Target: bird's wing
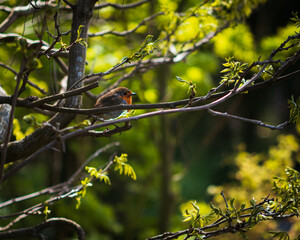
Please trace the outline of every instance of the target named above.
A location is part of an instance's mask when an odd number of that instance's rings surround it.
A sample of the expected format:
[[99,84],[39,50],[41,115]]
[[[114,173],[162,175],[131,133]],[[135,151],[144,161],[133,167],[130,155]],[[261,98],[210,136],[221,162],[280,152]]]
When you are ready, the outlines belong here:
[[112,95],[104,96],[98,99],[95,105],[95,107],[101,107],[117,105],[122,104],[123,101],[124,100],[117,95],[115,94]]

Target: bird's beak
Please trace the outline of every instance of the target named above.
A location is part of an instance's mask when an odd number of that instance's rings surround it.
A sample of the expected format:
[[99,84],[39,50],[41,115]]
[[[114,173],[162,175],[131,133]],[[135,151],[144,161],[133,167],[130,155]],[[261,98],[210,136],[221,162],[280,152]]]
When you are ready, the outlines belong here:
[[134,92],[131,92],[131,96],[134,95],[138,95]]

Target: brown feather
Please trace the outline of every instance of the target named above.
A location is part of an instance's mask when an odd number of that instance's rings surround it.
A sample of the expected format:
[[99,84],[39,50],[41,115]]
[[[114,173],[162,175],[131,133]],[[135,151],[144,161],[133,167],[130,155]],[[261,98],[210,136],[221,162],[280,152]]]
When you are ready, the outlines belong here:
[[[135,95],[130,90],[124,87],[119,87],[114,89],[113,89],[108,92],[101,97],[96,101],[95,107],[100,107],[98,108],[104,107],[117,105],[124,104],[131,104],[132,102],[132,95]],[[107,120],[108,119],[115,118],[121,115],[124,112],[121,110],[116,110],[118,111],[114,111],[106,113],[100,114],[99,117]]]

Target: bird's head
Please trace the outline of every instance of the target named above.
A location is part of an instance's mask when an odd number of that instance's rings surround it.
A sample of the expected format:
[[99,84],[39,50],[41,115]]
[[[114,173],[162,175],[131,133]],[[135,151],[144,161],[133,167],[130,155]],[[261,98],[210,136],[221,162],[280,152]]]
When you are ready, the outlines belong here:
[[128,105],[129,104],[132,104],[132,96],[137,94],[133,93],[135,92],[132,92],[128,89],[124,87],[119,87],[115,89],[114,88],[115,94],[116,94],[126,101]]

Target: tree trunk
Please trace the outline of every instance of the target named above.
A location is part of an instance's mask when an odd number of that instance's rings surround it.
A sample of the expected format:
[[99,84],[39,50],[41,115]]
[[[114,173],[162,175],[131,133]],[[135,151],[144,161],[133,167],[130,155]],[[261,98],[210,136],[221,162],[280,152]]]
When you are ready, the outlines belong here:
[[[8,145],[6,162],[11,162],[29,156],[51,141],[55,138],[55,131],[51,127],[45,126],[47,127],[42,127],[36,130],[31,134],[19,141],[12,142]],[[70,45],[77,39],[77,32],[80,25],[83,25],[80,37],[85,41],[87,40],[87,36],[90,18],[92,17],[94,6],[96,2],[95,0],[78,0],[76,4],[72,7],[73,13],[73,18]],[[77,43],[70,48],[69,57],[69,64],[68,87],[84,76],[84,72],[86,59],[86,48],[84,45]],[[49,120],[49,123],[56,127],[58,126],[61,128],[65,127],[77,116],[73,114],[57,113],[53,118]],[[79,108],[81,105],[81,96],[75,96],[67,99],[65,105],[66,107]],[[3,148],[1,146],[0,151],[0,158]],[[80,83],[75,87],[81,87]]]

